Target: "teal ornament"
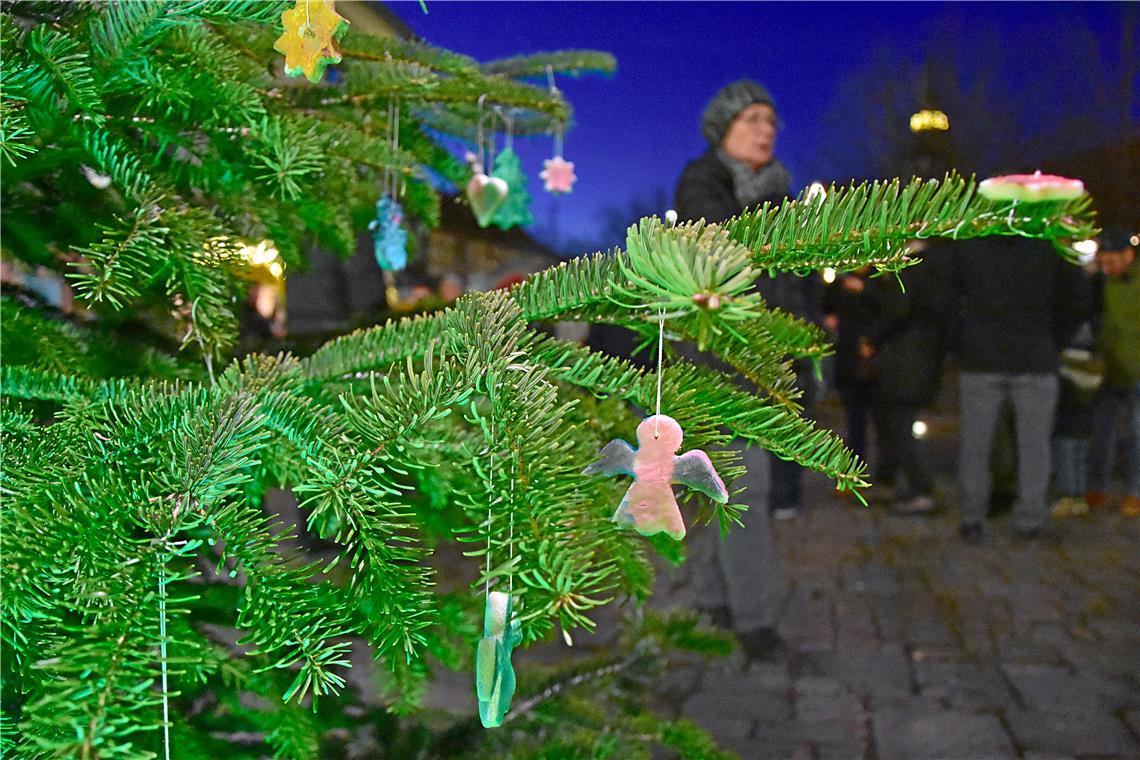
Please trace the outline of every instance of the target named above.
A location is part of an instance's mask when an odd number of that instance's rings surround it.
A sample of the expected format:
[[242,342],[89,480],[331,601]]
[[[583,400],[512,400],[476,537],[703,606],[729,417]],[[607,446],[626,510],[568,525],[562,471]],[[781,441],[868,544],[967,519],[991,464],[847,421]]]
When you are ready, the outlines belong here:
[[504,230],[517,226],[527,226],[532,224],[534,220],[530,208],[531,198],[526,188],[527,178],[522,169],[519,157],[511,148],[506,148],[495,158],[492,176],[503,180],[509,188],[509,192],[502,204],[492,216],[492,223]]
[[488,592],[486,599],[484,626],[484,635],[478,645],[476,655],[476,692],[481,723],[486,729],[500,726],[510,707],[516,685],[516,681],[511,659],[512,650],[521,640],[521,626],[513,612],[510,594],[502,592]]
[[377,262],[381,269],[389,271],[401,271],[407,266],[407,232],[402,226],[403,212],[399,202],[385,195],[376,201],[376,218],[368,224],[368,228],[372,234],[374,242],[374,254]]

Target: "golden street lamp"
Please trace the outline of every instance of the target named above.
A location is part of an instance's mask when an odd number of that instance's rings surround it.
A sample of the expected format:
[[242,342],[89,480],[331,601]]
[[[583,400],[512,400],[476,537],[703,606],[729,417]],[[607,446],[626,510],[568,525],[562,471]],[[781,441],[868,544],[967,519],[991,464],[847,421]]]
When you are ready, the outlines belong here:
[[910,130],[915,133],[934,131],[948,131],[950,127],[947,115],[942,111],[935,109],[922,109],[911,115],[909,123]]

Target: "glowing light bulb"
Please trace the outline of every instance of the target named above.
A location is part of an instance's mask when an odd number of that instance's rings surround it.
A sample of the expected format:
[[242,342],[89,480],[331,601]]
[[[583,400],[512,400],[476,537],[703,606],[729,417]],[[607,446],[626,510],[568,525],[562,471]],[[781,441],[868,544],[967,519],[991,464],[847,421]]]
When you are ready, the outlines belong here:
[[922,439],[928,434],[928,426],[923,420],[915,420],[912,425],[912,434],[915,439]]
[[246,245],[242,247],[241,252],[242,256],[253,266],[266,266],[279,259],[279,254],[277,250],[273,245],[272,241],[264,240],[255,245]]
[[822,270],[822,278],[825,284],[829,285],[835,282],[837,275],[836,269],[828,267]]

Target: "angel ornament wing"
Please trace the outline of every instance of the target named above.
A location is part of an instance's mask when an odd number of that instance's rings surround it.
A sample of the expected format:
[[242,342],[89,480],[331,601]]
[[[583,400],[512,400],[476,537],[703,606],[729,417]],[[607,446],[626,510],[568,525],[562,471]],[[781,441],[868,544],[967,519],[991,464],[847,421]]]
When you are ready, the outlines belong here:
[[584,469],[583,474],[613,476],[619,474],[631,475],[634,479],[612,519],[620,524],[629,525],[646,537],[663,531],[675,540],[681,540],[687,531],[671,486],[675,483],[682,484],[699,491],[722,504],[728,501],[728,493],[722,480],[716,472],[709,457],[704,451],[696,450],[677,456],[683,440],[683,431],[675,420],[665,415],[653,415],[641,421],[636,432],[639,447],[635,449],[623,440],[610,441],[601,451],[599,459]]

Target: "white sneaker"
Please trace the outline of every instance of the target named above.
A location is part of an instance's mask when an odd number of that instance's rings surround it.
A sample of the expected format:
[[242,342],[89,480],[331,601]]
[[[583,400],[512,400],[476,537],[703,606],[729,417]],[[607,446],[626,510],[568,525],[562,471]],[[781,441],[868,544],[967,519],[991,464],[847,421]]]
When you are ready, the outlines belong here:
[[798,515],[798,509],[794,507],[785,507],[774,509],[771,514],[772,518],[777,521],[787,521],[795,519]]
[[925,514],[933,511],[935,507],[935,503],[933,497],[929,495],[918,495],[906,501],[896,503],[892,505],[892,511],[899,514],[912,515]]

